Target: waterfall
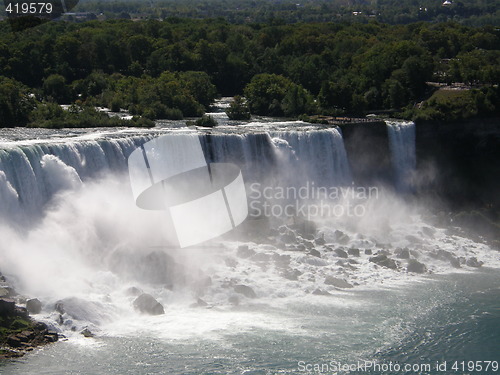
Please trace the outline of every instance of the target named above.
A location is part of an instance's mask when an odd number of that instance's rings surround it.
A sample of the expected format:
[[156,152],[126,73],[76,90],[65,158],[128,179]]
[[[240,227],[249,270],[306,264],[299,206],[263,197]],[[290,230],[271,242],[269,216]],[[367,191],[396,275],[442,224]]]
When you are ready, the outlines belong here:
[[[247,126],[225,127],[200,131],[158,128],[141,132],[69,137],[46,140],[0,142],[0,270],[20,293],[29,298],[38,297],[43,304],[41,317],[65,334],[79,336],[85,326],[98,335],[124,335],[130,332],[163,332],[167,338],[175,326],[190,327],[199,335],[201,317],[205,333],[214,331],[211,323],[225,324],[228,314],[240,314],[248,306],[252,322],[261,318],[253,314],[260,305],[277,312],[281,323],[291,301],[297,301],[303,314],[304,302],[312,301],[310,311],[315,311],[319,298],[336,304],[338,294],[348,295],[338,289],[364,287],[410,279],[412,273],[427,272],[438,273],[456,267],[476,267],[483,262],[496,266],[499,262],[487,245],[446,233],[445,228],[434,228],[420,219],[406,199],[384,189],[381,194],[351,197],[346,186],[357,193],[358,186],[353,186],[342,134],[337,128],[314,127],[303,123],[281,123],[277,125],[262,122]],[[183,251],[165,241],[169,229],[165,212],[142,210],[135,205],[129,186],[128,157],[136,149],[160,134],[175,138],[177,152],[173,159],[190,158],[191,154],[183,141],[186,135],[199,138],[207,161],[234,163],[241,168],[245,183],[260,182],[268,193],[252,197],[253,190],[247,191],[252,214],[269,202],[270,213],[256,215],[227,236]],[[399,189],[410,187],[415,164],[415,129],[413,123],[388,122],[387,132]],[[133,308],[138,293],[149,293],[169,310],[164,317],[141,317]],[[319,191],[319,195],[302,194],[302,186]],[[63,318],[53,307],[61,301],[64,308]],[[342,187],[338,189],[313,189],[316,187]],[[338,190],[341,194],[337,200],[333,195]],[[206,224],[199,220],[197,228]]]
[[57,191],[64,188],[73,188],[77,184],[106,171],[125,171],[127,166],[127,157],[136,148],[152,137],[150,136],[115,139],[85,140],[72,140],[66,143],[56,142],[52,143],[46,142],[34,144],[19,143],[0,145],[0,200],[2,216],[11,219],[16,217],[21,209],[28,218],[35,216],[41,212],[44,206]]
[[[288,183],[294,186],[299,186],[306,181],[314,182],[318,186],[334,186],[349,185],[352,180],[345,148],[341,132],[335,128],[324,129],[312,131],[272,132],[271,135],[274,139],[276,144],[282,151],[291,153],[285,162],[287,165],[283,167],[288,174]],[[290,161],[290,157],[296,160]]]
[[201,143],[208,162],[223,162],[232,163],[238,165],[242,171],[245,181],[249,182],[254,181],[262,181],[273,171],[276,164],[276,159],[275,148],[269,134],[264,132],[256,132],[258,133],[235,134],[226,133],[220,134],[201,135]]
[[[127,158],[133,150],[153,138],[153,134],[140,136],[92,139],[82,138],[71,139],[66,142],[55,141],[31,142],[11,142],[0,146],[0,192],[1,216],[16,219],[20,213],[31,219],[42,213],[45,205],[58,190],[73,189],[86,180],[110,172],[127,172]],[[247,132],[241,134],[225,132],[198,135],[208,162],[227,162],[237,164],[242,170],[245,182],[259,182],[265,184],[271,179],[276,183],[300,186],[309,180],[319,186],[334,186],[350,184],[350,173],[341,132],[336,129],[306,130],[292,130]],[[186,136],[181,132],[168,134],[173,137]]]
[[395,176],[395,186],[397,190],[404,192],[410,192],[412,189],[414,175],[416,167],[415,133],[415,126],[414,122],[409,121],[386,121],[388,132],[392,163]]

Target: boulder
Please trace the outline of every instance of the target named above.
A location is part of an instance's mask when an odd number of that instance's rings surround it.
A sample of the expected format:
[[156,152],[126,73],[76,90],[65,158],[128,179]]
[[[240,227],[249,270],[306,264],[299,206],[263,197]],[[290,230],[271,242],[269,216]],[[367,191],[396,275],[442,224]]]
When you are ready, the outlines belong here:
[[381,249],[375,254],[380,255],[384,255],[388,256],[391,255],[391,251],[390,251],[386,249]]
[[396,249],[395,254],[396,252],[397,257],[401,259],[409,259],[410,257],[410,253],[408,248],[405,248],[401,249]]
[[309,255],[315,256],[316,257],[321,258],[321,254],[318,250],[314,249],[312,249],[309,251]]
[[445,261],[449,261],[451,265],[455,268],[459,268],[461,267],[460,262],[460,260],[452,253],[448,251],[441,249],[436,253],[431,253],[430,255],[438,259]]
[[6,317],[15,314],[16,308],[14,300],[7,298],[0,298],[0,317]]
[[315,289],[312,293],[314,295],[328,296],[332,296],[332,294],[327,291],[325,291],[319,288]]
[[324,283],[328,285],[331,285],[337,288],[345,289],[348,288],[353,288],[353,285],[352,285],[344,280],[331,276],[327,276],[325,279]]
[[256,252],[248,247],[248,245],[240,245],[237,250],[237,256],[244,259],[247,258],[249,258],[256,254]]
[[1,286],[0,287],[0,298],[3,297],[12,297],[17,295],[17,292],[11,287],[7,285],[3,285]]
[[272,260],[275,262],[276,266],[281,268],[286,267],[290,264],[291,259],[290,255],[282,255],[275,253],[272,256]]
[[348,258],[348,253],[345,251],[341,249],[335,249],[334,251],[337,256],[343,258]]
[[143,293],[138,297],[134,300],[133,305],[136,310],[142,313],[152,315],[160,315],[165,313],[163,307],[154,297],[147,293]]
[[85,337],[89,338],[94,337],[94,334],[87,328],[83,329],[80,333],[81,334]]
[[335,240],[337,243],[345,245],[346,244],[350,241],[350,237],[346,234],[339,230],[337,230],[334,232],[334,236]]
[[365,255],[372,255],[372,250],[370,249],[365,249],[364,251]]
[[306,246],[303,244],[298,244],[296,247],[297,250],[300,251],[304,251],[306,250]]
[[349,248],[348,250],[348,254],[353,256],[358,257],[360,256],[360,250],[357,248]]
[[233,289],[234,289],[235,292],[243,295],[248,298],[256,298],[257,296],[253,289],[250,287],[245,285],[239,284],[240,285],[235,285]]
[[65,312],[64,306],[64,302],[62,301],[57,301],[54,306],[54,310],[60,313],[60,314],[64,314]]
[[425,264],[421,263],[414,259],[410,259],[407,266],[407,272],[422,273],[423,273],[427,272],[427,268]]
[[394,260],[390,258],[389,258],[384,254],[380,254],[369,258],[369,261],[381,266],[392,269],[397,269],[398,267],[398,263]]
[[111,321],[112,318],[109,312],[109,308],[100,301],[93,301],[76,297],[69,297],[56,302],[55,306],[55,310],[61,314],[65,315],[64,320],[68,325],[67,321],[72,319],[86,321],[98,325],[105,321]]
[[57,342],[59,338],[59,336],[57,332],[55,332],[47,331],[45,335],[44,336],[45,341],[48,342]]
[[27,311],[31,314],[38,314],[41,312],[42,308],[42,303],[36,298],[32,299],[31,299],[26,302],[26,307]]
[[476,257],[472,257],[466,260],[466,265],[470,267],[478,268],[482,266],[485,263],[481,261],[478,261]]
[[314,241],[316,245],[321,246],[326,244],[326,242],[324,238],[324,233],[322,233],[320,237],[316,238]]
[[6,341],[6,342],[10,347],[17,348],[21,347],[23,344],[23,343],[19,337],[16,336],[18,335],[12,335],[14,336],[9,336]]
[[35,332],[32,330],[26,330],[21,332],[16,335],[22,342],[28,342],[34,338],[35,336]]

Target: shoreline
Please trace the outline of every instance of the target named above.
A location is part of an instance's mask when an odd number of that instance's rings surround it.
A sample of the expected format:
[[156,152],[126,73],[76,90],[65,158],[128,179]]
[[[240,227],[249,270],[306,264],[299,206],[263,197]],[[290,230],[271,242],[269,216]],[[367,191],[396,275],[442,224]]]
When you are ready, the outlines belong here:
[[[5,277],[0,272],[0,360],[21,357],[38,347],[58,341],[59,337],[58,333],[49,330],[47,325],[30,317],[30,312],[35,312],[42,308],[39,299],[31,299],[27,300],[18,294],[7,281]],[[25,307],[23,307],[21,301],[25,301]]]

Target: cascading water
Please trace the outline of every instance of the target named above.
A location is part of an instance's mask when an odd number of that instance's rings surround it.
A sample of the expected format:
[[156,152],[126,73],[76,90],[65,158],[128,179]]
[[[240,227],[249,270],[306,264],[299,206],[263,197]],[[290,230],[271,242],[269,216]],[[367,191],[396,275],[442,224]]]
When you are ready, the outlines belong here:
[[[4,215],[8,209],[11,215],[16,215],[21,211],[30,216],[40,213],[51,197],[61,189],[70,188],[81,182],[105,173],[122,173],[126,171],[128,155],[135,149],[152,138],[150,135],[111,139],[83,140],[71,140],[67,143],[59,142],[47,142],[31,144],[24,142],[9,144],[0,149],[0,177],[3,181],[0,196]],[[350,183],[350,174],[346,155],[341,134],[336,128],[316,131],[303,131],[299,130],[249,133],[244,134],[216,133],[199,135],[208,162],[227,162],[236,163],[242,170],[246,182],[263,182],[271,175],[277,183],[285,183],[297,186],[308,179],[322,186],[346,185]],[[183,133],[170,133],[171,137],[183,137]]]
[[[133,374],[144,372],[144,365],[153,372],[178,374],[301,373],[299,361],[325,363],[336,360],[348,363],[391,354],[401,346],[406,354],[413,326],[433,314],[474,284],[463,281],[427,281],[416,273],[435,274],[470,270],[482,261],[490,267],[500,267],[500,259],[488,246],[423,222],[419,210],[392,193],[383,191],[372,199],[366,199],[362,217],[321,218],[312,222],[296,217],[271,228],[266,220],[250,220],[231,235],[193,248],[179,250],[165,246],[161,239],[162,215],[139,209],[134,205],[127,174],[127,157],[134,149],[159,134],[180,137],[197,133],[184,129],[157,129],[133,134],[95,135],[43,141],[11,141],[0,144],[0,269],[22,294],[42,300],[44,310],[35,316],[71,338],[68,342],[49,347],[35,356],[0,369],[7,373],[38,374],[41,367],[54,374],[61,365],[68,374],[85,370],[99,374],[105,366],[110,373]],[[298,187],[307,180],[328,188],[352,185],[341,133],[336,129],[319,129],[300,122],[280,123],[259,122],[198,132],[207,160],[237,163],[243,171],[245,182]],[[399,188],[407,189],[415,166],[413,124],[389,122],[388,129]],[[141,292],[152,294],[165,308],[165,315],[146,316],[134,311],[133,302]],[[86,340],[78,333],[86,326],[98,337]],[[17,216],[28,216],[33,222],[16,227]],[[415,278],[431,287],[405,287]],[[491,274],[482,281],[487,286],[499,279]],[[447,285],[456,286],[448,293]]]
[[[10,143],[4,146],[0,145],[0,175],[3,180],[1,201],[5,204],[0,212],[5,216],[5,207],[18,207],[26,215],[31,217],[40,213],[43,207],[58,190],[68,187],[69,180],[76,182],[85,180],[95,176],[104,171],[115,172],[125,172],[127,164],[127,156],[136,148],[152,137],[146,136],[115,139],[70,141],[65,143],[59,141],[52,143],[48,142],[38,143],[28,142]],[[9,213],[14,214],[11,208]]]
[[205,153],[208,162],[227,162],[237,164],[241,169],[244,177],[246,181],[261,181],[271,171],[275,169],[276,163],[275,149],[269,134],[264,132],[258,132],[256,133],[240,134],[214,133],[200,136],[201,143]]
[[324,129],[323,130],[286,132],[281,131],[271,132],[271,137],[275,138],[277,145],[283,149],[283,141],[285,141],[285,152],[292,153],[292,157],[296,158],[295,163],[288,158],[287,164],[283,166],[289,171],[288,182],[295,186],[299,186],[308,180],[313,181],[320,186],[336,186],[349,185],[351,181],[349,166],[342,136],[339,130],[335,128]]
[[386,121],[388,131],[392,162],[395,175],[395,185],[398,190],[402,192],[411,192],[416,168],[415,132],[415,123],[411,121]]

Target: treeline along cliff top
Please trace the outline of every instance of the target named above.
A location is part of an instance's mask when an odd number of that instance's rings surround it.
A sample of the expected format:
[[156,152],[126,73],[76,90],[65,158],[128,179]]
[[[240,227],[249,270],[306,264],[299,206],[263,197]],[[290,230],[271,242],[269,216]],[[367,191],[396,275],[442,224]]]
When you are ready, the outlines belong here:
[[[121,19],[79,22],[63,21],[49,22],[17,32],[12,31],[8,21],[0,22],[0,126],[106,126],[123,125],[123,121],[112,119],[94,109],[99,106],[128,111],[137,118],[130,125],[151,126],[149,119],[201,116],[218,95],[243,95],[252,114],[295,117],[303,114],[362,115],[378,111],[392,111],[393,115],[416,119],[447,120],[494,115],[499,112],[500,50],[500,29],[494,26],[473,27],[454,22],[437,23],[421,22],[402,25],[391,25],[372,20],[365,22],[303,22],[289,23],[271,19],[266,22],[236,24],[222,18],[202,19],[168,17],[164,19],[135,20]],[[60,104],[70,105],[69,110],[62,110]]]

